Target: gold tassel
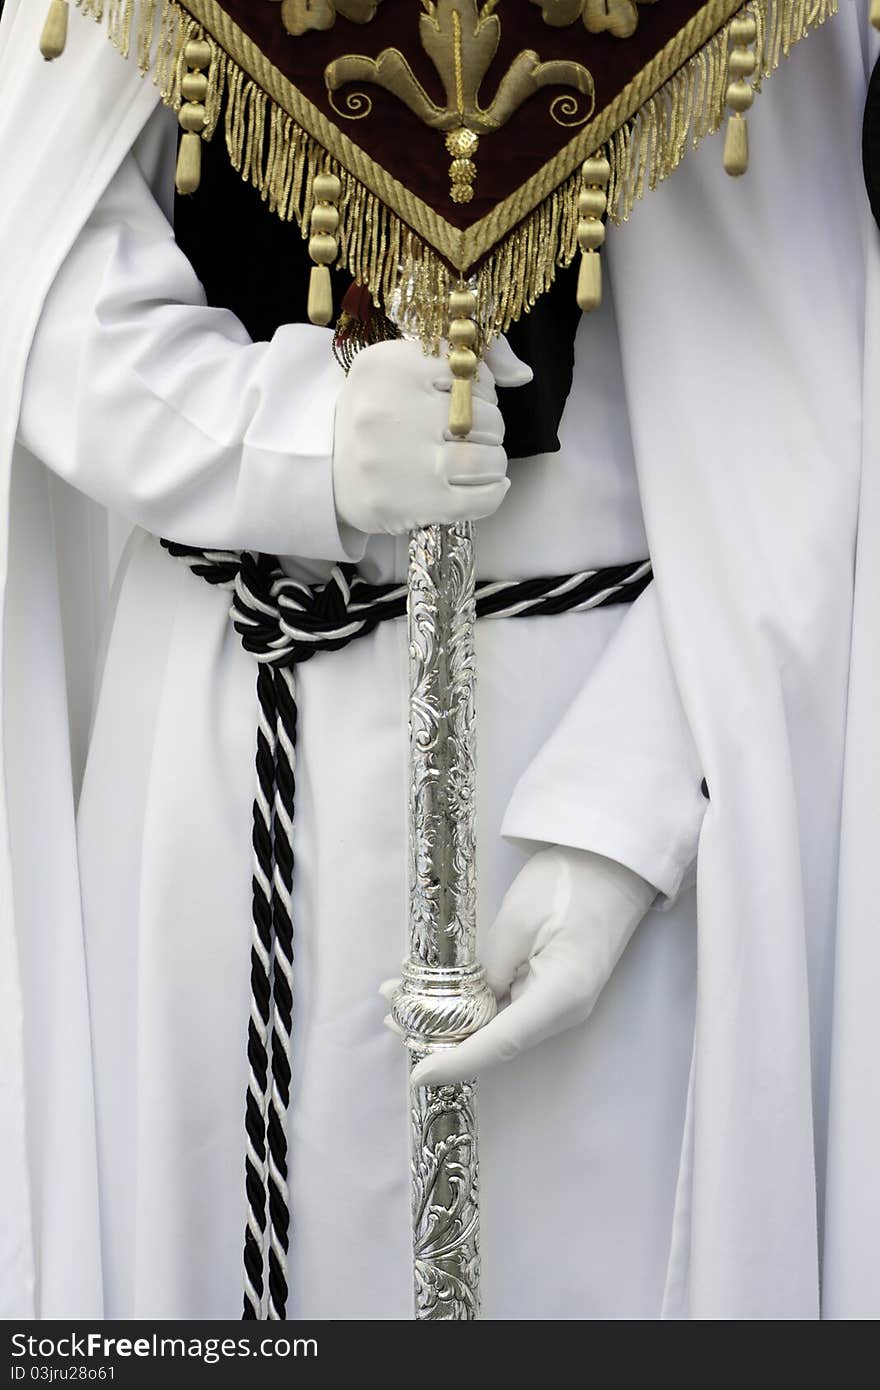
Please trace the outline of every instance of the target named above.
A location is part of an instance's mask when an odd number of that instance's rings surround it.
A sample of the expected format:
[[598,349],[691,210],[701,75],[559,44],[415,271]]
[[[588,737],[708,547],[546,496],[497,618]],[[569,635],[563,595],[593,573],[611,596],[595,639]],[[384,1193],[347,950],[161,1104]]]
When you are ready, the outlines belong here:
[[611,174],[611,164],[603,154],[584,160],[581,171],[584,185],[578,196],[578,211],[577,240],[582,254],[577,289],[577,302],[582,312],[591,312],[600,306],[602,299],[602,271],[600,249],[605,240],[605,227],[603,219],[607,211],[607,189]]
[[753,104],[754,92],[746,78],[753,77],[757,67],[757,55],[753,47],[757,38],[757,24],[754,16],[746,16],[731,21],[730,30],[732,45],[728,61],[728,73],[732,80],[727,88],[726,103],[733,113],[728,120],[724,151],[724,168],[731,177],[739,177],[747,172],[749,161],[748,125],[745,114]]
[[40,51],[45,61],[51,61],[63,54],[67,39],[69,8],[67,0],[51,0],[40,39]]
[[309,254],[314,264],[311,271],[308,298],[308,317],[313,324],[324,326],[329,324],[333,315],[333,298],[329,266],[338,258],[339,245],[336,235],[341,217],[336,206],[341,194],[341,181],[336,175],[325,173],[314,176],[313,187],[315,201],[310,220]]
[[179,123],[184,132],[179,147],[175,181],[178,194],[192,194],[198,189],[201,178],[202,138],[208,122],[205,103],[208,91],[208,79],[205,71],[210,65],[212,53],[211,46],[205,39],[192,39],[184,45],[184,60],[188,69],[181,80],[181,94],[184,99],[178,114]]
[[871,6],[870,17],[872,25],[877,29],[880,30],[880,0],[872,0]]
[[473,426],[472,383],[477,374],[479,362],[475,347],[477,339],[477,327],[474,317],[478,301],[473,291],[460,285],[449,294],[449,337],[450,345],[449,362],[453,377],[450,405],[449,426],[451,434],[457,438],[466,438]]

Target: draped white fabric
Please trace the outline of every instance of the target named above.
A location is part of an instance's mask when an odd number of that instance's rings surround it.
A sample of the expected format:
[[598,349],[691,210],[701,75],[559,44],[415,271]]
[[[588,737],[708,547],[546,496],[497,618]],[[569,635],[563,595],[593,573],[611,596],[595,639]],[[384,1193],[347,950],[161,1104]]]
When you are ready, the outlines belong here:
[[[865,623],[856,629],[840,933],[835,905],[859,478],[878,424],[865,376],[878,329],[864,318],[865,283],[877,275],[877,240],[860,185],[858,123],[868,67],[866,6],[859,1],[804,46],[757,100],[749,180],[729,183],[711,140],[608,241],[612,303],[581,326],[560,454],[511,464],[512,493],[477,536],[480,574],[516,578],[632,559],[645,552],[641,504],[658,580],[633,608],[480,626],[479,916],[484,929],[532,840],[555,840],[620,858],[674,902],[645,920],[589,1023],[481,1082],[485,1315],[491,1318],[811,1318],[819,1315],[818,1210],[825,1227],[827,1316],[877,1316],[870,1153],[877,1142],[876,1030],[870,1007],[872,680],[871,532],[860,549]],[[290,571],[316,576],[339,554],[329,470],[335,378],[319,330],[293,327],[254,347],[231,316],[208,310],[161,214],[172,120],[150,115],[155,95],[90,27],[73,20],[67,57],[46,74],[34,53],[40,15],[10,0],[0,33],[0,140],[11,197],[0,212],[4,303],[1,422],[11,443],[24,380],[20,445],[12,461],[4,630],[2,935],[3,1197],[0,1304],[7,1315],[236,1316],[240,1294],[254,669],[228,624],[225,600],[135,531],[117,584],[105,654],[97,637],[109,576],[105,513],[53,481],[36,459],[131,521],[186,543],[265,546],[288,553]],[[405,934],[406,641],[400,623],[301,668],[296,840],[292,1317],[410,1317],[405,1065],[375,987],[398,966]],[[72,774],[95,664],[102,674],[74,840]],[[371,580],[402,575],[405,545],[372,540],[361,565]],[[51,136],[31,125],[32,92],[52,81]],[[688,876],[698,840],[699,929]]]
[[[880,324],[865,318],[866,277],[876,274],[879,241],[864,196],[859,139],[865,87],[877,46],[863,5],[852,5],[797,53],[763,92],[753,123],[754,159],[743,204],[735,206],[708,148],[657,195],[620,238],[615,271],[622,350],[634,441],[665,637],[713,801],[702,828],[699,857],[699,984],[690,1116],[666,1310],[696,1317],[807,1317],[818,1311],[819,1222],[825,1227],[829,1031],[849,1013],[846,997],[833,1009],[837,869],[856,526],[861,466],[880,402],[865,389],[866,345],[873,355]],[[863,1245],[849,1242],[845,1259],[859,1284]],[[854,759],[871,755],[871,735],[851,744]],[[667,267],[685,244],[674,275],[657,275],[654,257]]]

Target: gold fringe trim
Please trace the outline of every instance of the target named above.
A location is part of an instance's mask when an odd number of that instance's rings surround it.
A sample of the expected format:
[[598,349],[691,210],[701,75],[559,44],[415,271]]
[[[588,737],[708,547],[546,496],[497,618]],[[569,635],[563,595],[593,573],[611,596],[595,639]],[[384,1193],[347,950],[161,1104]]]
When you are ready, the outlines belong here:
[[[184,44],[194,38],[206,39],[212,47],[205,138],[214,136],[226,98],[224,133],[231,164],[281,219],[296,222],[307,239],[316,173],[332,172],[342,181],[339,264],[369,289],[405,332],[419,338],[428,351],[435,351],[448,330],[448,292],[463,279],[391,209],[352,175],[265,93],[176,0],[76,0],[83,12],[106,23],[110,39],[125,57],[135,50],[141,73],[152,72],[163,101],[176,110],[180,107]],[[610,137],[605,147],[612,171],[608,192],[608,219],[617,224],[627,221],[637,201],[677,169],[689,149],[720,127],[725,117],[730,23],[743,15],[753,15],[757,25],[756,89],[798,42],[837,12],[839,0],[749,0]],[[477,320],[486,343],[530,309],[577,253],[577,196],[582,183],[579,167],[463,278],[477,292]]]

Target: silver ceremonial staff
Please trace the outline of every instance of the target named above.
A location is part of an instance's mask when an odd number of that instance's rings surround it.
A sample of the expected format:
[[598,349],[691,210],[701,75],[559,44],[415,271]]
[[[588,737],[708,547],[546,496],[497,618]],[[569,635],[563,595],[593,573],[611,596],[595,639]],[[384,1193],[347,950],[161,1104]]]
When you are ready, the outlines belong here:
[[[473,525],[430,525],[410,533],[408,591],[410,775],[409,790],[409,954],[392,1005],[392,1017],[403,1032],[413,1066],[431,1050],[455,1045],[487,1023],[495,1013],[495,1000],[476,957],[475,789],[475,581]],[[479,1227],[477,1138],[474,1082],[422,1087],[411,1092],[411,1160],[415,1311],[416,1320],[472,1320],[479,1316]],[[476,371],[476,354],[456,343],[455,323],[451,326],[453,387],[449,427],[455,435],[467,435],[471,419],[471,379]],[[473,296],[453,293],[451,307],[473,305]]]
[[[392,1018],[402,1028],[413,1065],[433,1049],[455,1045],[489,1021],[495,1012],[495,1000],[476,957],[475,864],[475,747],[474,552],[472,523],[427,526],[410,534],[408,614],[410,689],[409,890],[410,953],[392,1003]],[[469,1320],[479,1316],[479,1230],[477,1138],[474,1082],[419,1088],[411,1092],[411,1160],[415,1314],[417,1320]]]

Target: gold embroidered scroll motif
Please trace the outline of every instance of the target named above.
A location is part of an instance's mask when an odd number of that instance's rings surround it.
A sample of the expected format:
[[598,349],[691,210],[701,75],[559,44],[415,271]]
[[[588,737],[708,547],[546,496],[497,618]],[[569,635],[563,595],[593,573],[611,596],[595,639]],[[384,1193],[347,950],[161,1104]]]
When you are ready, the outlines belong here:
[[425,126],[447,133],[446,149],[454,156],[450,171],[452,201],[471,202],[476,168],[474,161],[480,135],[500,131],[527,99],[546,86],[572,89],[585,98],[580,105],[569,96],[557,96],[549,105],[550,116],[560,125],[573,126],[586,123],[595,108],[595,89],[591,73],[580,63],[563,59],[543,63],[534,50],[521,50],[503,74],[493,97],[485,107],[480,103],[480,90],[499,49],[502,25],[496,12],[497,0],[437,0],[424,6],[419,28],[421,43],[440,77],[445,95],[444,105],[433,101],[414,73],[405,55],[397,48],[384,49],[376,59],[361,55],[346,55],[327,65],[325,79],[333,107],[340,115],[362,120],[373,112],[370,98],[359,93],[340,106],[331,96],[352,82],[378,85],[401,100]]

